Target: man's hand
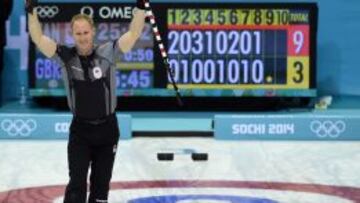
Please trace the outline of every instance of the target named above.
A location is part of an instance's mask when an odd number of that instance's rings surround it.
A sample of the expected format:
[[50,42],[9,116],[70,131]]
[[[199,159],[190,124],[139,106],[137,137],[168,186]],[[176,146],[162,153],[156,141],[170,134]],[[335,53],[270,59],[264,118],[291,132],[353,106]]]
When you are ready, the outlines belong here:
[[36,1],[38,0],[25,0],[25,11],[28,13],[33,14],[33,10],[35,6],[36,7],[38,2]]
[[140,9],[145,10],[145,0],[137,0],[136,5],[136,7]]

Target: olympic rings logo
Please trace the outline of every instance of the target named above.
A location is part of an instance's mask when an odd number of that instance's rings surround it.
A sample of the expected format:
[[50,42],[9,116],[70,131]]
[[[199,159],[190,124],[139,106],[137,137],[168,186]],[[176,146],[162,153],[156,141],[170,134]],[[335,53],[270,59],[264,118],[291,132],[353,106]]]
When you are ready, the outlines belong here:
[[335,122],[328,120],[322,122],[317,120],[311,122],[310,127],[311,131],[315,133],[318,137],[323,138],[328,137],[335,138],[339,137],[341,133],[343,133],[346,129],[346,125],[344,121],[340,120],[339,120]]
[[85,6],[81,8],[80,12],[81,14],[85,14],[90,16],[93,17],[94,11],[92,7],[88,6]]
[[39,16],[39,17],[44,18],[52,18],[59,13],[59,8],[56,6],[39,6],[35,8],[36,12]]
[[20,119],[12,120],[8,119],[4,119],[1,123],[1,129],[6,132],[7,132],[9,136],[13,137],[17,136],[26,137],[30,136],[31,133],[37,128],[37,124],[35,120],[34,119],[30,119],[24,120]]

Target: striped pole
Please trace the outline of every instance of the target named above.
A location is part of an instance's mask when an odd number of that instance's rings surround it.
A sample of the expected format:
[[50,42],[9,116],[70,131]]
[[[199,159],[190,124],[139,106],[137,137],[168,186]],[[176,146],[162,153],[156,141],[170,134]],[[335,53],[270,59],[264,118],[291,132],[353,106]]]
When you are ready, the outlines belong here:
[[159,50],[160,50],[163,61],[164,64],[170,77],[171,82],[176,93],[176,96],[179,106],[183,106],[183,103],[181,99],[181,94],[180,96],[179,90],[175,82],[174,77],[173,69],[171,69],[169,62],[168,55],[163,43],[161,37],[157,24],[155,20],[155,17],[153,13],[149,2],[147,1],[149,0],[144,0],[144,3],[146,12],[146,16],[149,18],[151,26],[152,26],[152,30],[155,36],[156,41],[158,45]]

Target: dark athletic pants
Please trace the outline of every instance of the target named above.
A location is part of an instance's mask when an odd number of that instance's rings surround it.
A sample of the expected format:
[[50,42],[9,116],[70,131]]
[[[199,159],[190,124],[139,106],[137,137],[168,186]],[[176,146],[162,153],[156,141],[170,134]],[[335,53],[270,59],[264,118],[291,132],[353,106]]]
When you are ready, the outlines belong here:
[[68,146],[68,160],[70,180],[66,188],[64,200],[64,203],[86,203],[87,181],[87,176],[89,167],[91,168],[90,181],[90,193],[88,202],[91,203],[107,202],[110,182],[111,178],[117,143],[119,138],[119,132],[117,120],[115,115],[112,115],[107,118],[105,122],[98,124],[88,123],[74,118],[71,125]]

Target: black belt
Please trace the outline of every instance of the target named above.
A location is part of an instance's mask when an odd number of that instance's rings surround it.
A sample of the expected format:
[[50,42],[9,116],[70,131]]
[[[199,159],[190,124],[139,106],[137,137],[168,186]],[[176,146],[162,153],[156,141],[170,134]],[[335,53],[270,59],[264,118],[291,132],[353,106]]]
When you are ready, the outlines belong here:
[[104,117],[94,119],[90,119],[77,116],[74,116],[74,120],[80,123],[83,123],[96,125],[104,123],[113,119],[116,117],[115,114],[115,113],[108,115]]

